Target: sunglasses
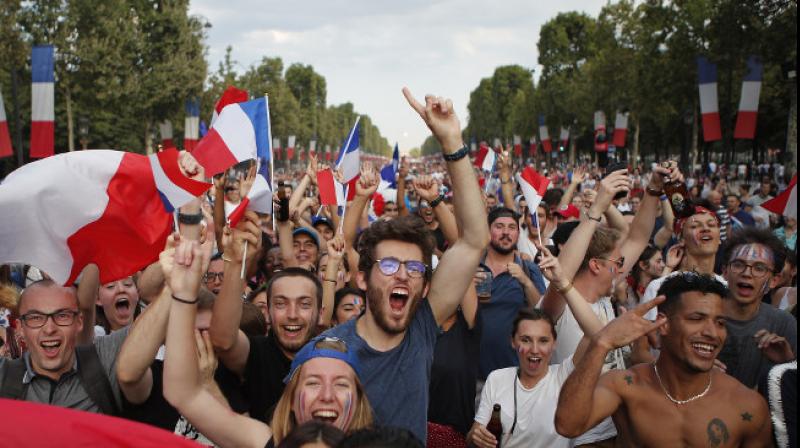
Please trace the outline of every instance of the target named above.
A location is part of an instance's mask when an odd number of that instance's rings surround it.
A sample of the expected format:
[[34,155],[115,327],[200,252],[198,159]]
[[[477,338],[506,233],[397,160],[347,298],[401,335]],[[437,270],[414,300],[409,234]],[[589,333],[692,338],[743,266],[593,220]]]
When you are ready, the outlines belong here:
[[394,257],[388,257],[377,260],[375,263],[377,263],[380,271],[386,276],[390,276],[395,274],[399,271],[400,265],[404,265],[408,276],[414,278],[419,278],[425,275],[427,271],[427,265],[421,261],[411,260],[402,261]]

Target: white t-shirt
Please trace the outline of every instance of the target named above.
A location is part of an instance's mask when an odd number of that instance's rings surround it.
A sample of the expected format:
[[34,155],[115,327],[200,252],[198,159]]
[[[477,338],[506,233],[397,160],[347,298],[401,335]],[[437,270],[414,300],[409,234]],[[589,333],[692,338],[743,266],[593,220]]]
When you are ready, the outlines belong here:
[[[575,367],[570,356],[564,363],[549,366],[547,374],[531,389],[527,389],[516,379],[517,368],[513,367],[496,370],[490,373],[483,389],[480,403],[474,420],[485,426],[490,421],[494,403],[501,405],[501,419],[503,430],[502,448],[570,447],[570,440],[559,435],[555,430],[554,419],[561,387]],[[513,434],[510,433],[515,414],[514,393],[515,387],[517,396],[516,414],[517,420]]]
[[[569,307],[567,306],[556,324],[557,339],[555,351],[550,363],[563,363],[574,354],[584,334]],[[617,432],[612,419],[608,417],[592,429],[574,440],[574,445],[586,444],[605,440],[616,436]],[[590,304],[603,326],[615,318],[613,306],[609,297],[602,297],[595,303]],[[613,369],[625,369],[624,358],[622,349],[617,349],[608,353],[602,371],[604,373]]]
[[[683,271],[676,271],[668,275],[653,280],[649,283],[641,300],[641,304],[654,300],[657,296],[658,291],[665,280]],[[657,307],[648,311],[643,317],[654,322],[657,318]],[[715,278],[726,286],[727,286],[727,281],[722,277],[714,273]]]

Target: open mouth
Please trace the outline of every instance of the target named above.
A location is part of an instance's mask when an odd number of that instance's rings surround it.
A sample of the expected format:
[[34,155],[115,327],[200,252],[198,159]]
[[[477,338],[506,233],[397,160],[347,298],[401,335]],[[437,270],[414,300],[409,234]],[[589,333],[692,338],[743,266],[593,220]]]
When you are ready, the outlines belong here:
[[122,298],[117,299],[115,303],[114,302],[115,309],[119,312],[124,314],[129,312],[131,307],[131,303],[129,299],[124,297],[120,297]]
[[62,341],[43,341],[39,343],[42,350],[47,357],[53,357],[57,355],[62,344]]
[[745,296],[750,296],[754,294],[755,289],[753,285],[749,283],[745,282],[737,282],[736,287],[740,295]]
[[542,362],[542,358],[538,356],[528,356],[527,359],[528,364],[531,369],[537,369],[541,366]]
[[718,345],[714,344],[696,342],[692,344],[693,351],[699,356],[703,358],[713,359],[715,357]]
[[319,410],[312,413],[313,420],[317,420],[331,425],[335,423],[339,416],[338,412],[331,410]]
[[709,243],[713,242],[714,238],[713,239],[711,235],[701,235],[699,239],[701,243]]
[[286,335],[290,338],[295,338],[299,337],[304,326],[300,325],[284,325],[282,327]]
[[408,290],[404,288],[397,287],[392,290],[390,296],[389,301],[391,309],[395,312],[399,312],[403,310],[408,302],[409,296]]

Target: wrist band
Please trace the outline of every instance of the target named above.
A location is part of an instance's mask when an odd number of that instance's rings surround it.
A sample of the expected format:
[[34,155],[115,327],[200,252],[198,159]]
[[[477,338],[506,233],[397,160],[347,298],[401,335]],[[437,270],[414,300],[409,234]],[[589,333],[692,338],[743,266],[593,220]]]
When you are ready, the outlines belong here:
[[511,182],[510,178],[509,180],[505,180],[505,181],[501,179],[501,184],[507,184],[511,183]]
[[648,194],[652,196],[659,197],[664,194],[663,190],[656,190],[648,186],[645,190],[647,194]]
[[197,303],[199,299],[199,297],[195,299],[192,301],[179,298],[173,294],[171,295],[172,299],[173,299],[181,303],[192,305]]
[[603,222],[601,217],[595,218],[592,217],[587,211],[586,215],[588,219],[595,221],[599,223]]
[[191,225],[195,225],[200,224],[203,218],[202,212],[195,214],[185,214],[178,212],[178,220],[180,224]]
[[459,160],[465,157],[469,152],[469,148],[465,144],[461,149],[451,154],[444,154],[443,152],[443,157],[446,161],[450,162],[454,162]]
[[563,288],[558,287],[558,285],[556,285],[556,289],[559,293],[563,295],[568,292],[569,292],[569,290],[573,288],[573,284],[572,282],[568,282],[567,286]]
[[337,283],[337,280],[325,279],[323,280],[326,282]]
[[236,262],[230,258],[226,257],[224,253],[220,257],[223,261],[233,263]]
[[440,195],[439,196],[430,202],[429,205],[432,209],[439,205],[444,199],[444,196]]
[[666,201],[668,198],[666,194],[663,194],[659,197],[660,201]]

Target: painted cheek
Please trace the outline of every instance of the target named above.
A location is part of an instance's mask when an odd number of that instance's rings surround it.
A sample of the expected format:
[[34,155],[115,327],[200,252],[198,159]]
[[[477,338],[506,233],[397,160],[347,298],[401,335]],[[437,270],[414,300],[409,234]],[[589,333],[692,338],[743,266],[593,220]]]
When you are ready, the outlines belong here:
[[346,432],[352,420],[354,411],[353,400],[352,392],[348,391],[345,398],[343,412],[344,418],[341,420],[339,429]]

